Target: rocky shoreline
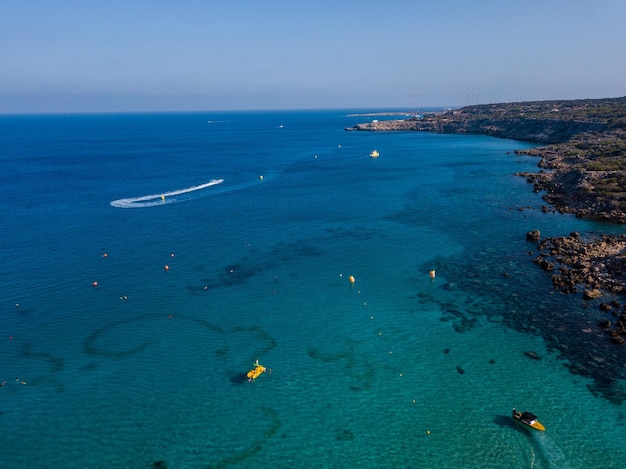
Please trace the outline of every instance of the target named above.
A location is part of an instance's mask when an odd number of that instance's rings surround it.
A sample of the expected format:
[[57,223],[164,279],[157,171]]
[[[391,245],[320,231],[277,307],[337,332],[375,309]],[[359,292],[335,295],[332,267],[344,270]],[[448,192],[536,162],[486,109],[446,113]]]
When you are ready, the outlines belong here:
[[534,149],[517,151],[515,153],[539,157],[539,173],[518,173],[533,184],[536,192],[545,192],[542,198],[561,213],[572,213],[579,217],[626,224],[626,130],[626,97],[617,98],[559,101],[546,101],[468,106],[460,109],[414,116],[401,120],[375,120],[344,129],[348,131],[416,131],[441,133],[482,134],[546,145]]
[[555,289],[562,293],[577,293],[582,289],[583,300],[599,300],[598,308],[616,319],[614,325],[609,317],[600,320],[597,325],[606,331],[612,343],[620,345],[626,343],[626,307],[617,299],[626,295],[626,235],[601,235],[585,240],[575,231],[568,236],[540,239],[540,231],[534,230],[526,234],[528,241],[536,241],[539,254],[532,260],[542,269],[551,273],[552,283]]
[[[626,225],[626,97],[616,98],[560,101],[545,101],[480,105],[411,117],[401,120],[375,120],[344,129],[348,131],[378,131],[397,132],[416,131],[441,133],[482,134],[536,143],[546,145],[526,150],[516,150],[516,154],[539,157],[539,172],[532,173],[526,172],[516,174],[532,183],[536,192],[544,192],[542,197],[556,212],[573,214],[578,217]],[[626,251],[626,240],[621,236],[602,236],[584,241],[578,236],[574,247],[571,236],[551,239],[551,253],[558,256],[562,271],[567,267],[572,275],[581,259],[598,267],[577,279],[579,284],[590,286],[594,285],[613,294],[626,295],[626,288],[616,290],[614,284],[625,284],[623,269],[603,270],[600,265],[606,265],[609,257],[616,259]],[[563,292],[575,292],[576,288],[562,288],[558,281],[555,287]],[[574,259],[567,255],[575,246],[578,258]],[[599,252],[598,246],[604,246],[605,252]],[[547,257],[546,251],[542,251],[539,257]],[[551,210],[544,206],[543,211]]]
[[[577,217],[615,224],[626,224],[626,97],[607,99],[510,103],[472,106],[398,120],[375,120],[344,129],[348,131],[425,132],[471,134],[481,134],[536,143],[542,146],[514,153],[539,157],[538,172],[517,174],[526,179],[551,207],[543,206],[542,210],[573,214]],[[588,234],[571,233],[565,236],[542,239],[538,230],[526,233],[527,240],[536,244],[536,251],[529,252],[535,264],[550,273],[554,289],[562,294],[578,294],[584,308],[595,305],[595,327],[582,331],[595,336],[607,336],[606,346],[588,343],[589,350],[574,351],[570,346],[558,347],[559,351],[572,362],[567,366],[575,373],[592,377],[596,384],[593,389],[616,403],[626,401],[626,391],[613,387],[617,379],[626,375],[625,362],[626,347],[614,348],[613,344],[624,345],[626,339],[626,235]],[[568,337],[553,342],[560,343],[572,342],[579,332],[572,317],[572,326],[561,329]]]

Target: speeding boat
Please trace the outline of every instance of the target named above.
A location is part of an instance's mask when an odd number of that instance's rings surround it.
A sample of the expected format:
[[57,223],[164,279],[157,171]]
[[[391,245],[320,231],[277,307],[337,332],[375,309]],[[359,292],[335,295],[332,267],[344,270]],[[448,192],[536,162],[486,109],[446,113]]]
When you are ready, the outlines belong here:
[[267,370],[264,366],[260,365],[258,360],[253,364],[254,368],[247,373],[247,375],[248,381],[252,381],[256,379]]
[[530,412],[520,412],[515,409],[513,409],[512,413],[512,417],[516,420],[530,427],[540,431],[545,431],[545,427],[538,421],[536,416]]
[[376,150],[374,150],[370,152],[370,157],[373,158],[378,158],[379,156],[379,152]]

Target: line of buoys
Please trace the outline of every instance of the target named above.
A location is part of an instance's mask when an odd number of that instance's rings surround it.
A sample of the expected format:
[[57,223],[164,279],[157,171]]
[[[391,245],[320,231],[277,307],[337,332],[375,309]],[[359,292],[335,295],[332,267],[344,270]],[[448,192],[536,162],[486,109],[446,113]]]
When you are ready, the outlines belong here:
[[[436,271],[434,268],[429,271],[429,276],[433,281],[436,276]],[[348,278],[350,284],[355,284],[356,280],[354,276],[350,275]],[[393,356],[393,350],[386,349],[388,356]],[[425,431],[426,436],[430,436],[431,432],[428,428]],[[382,335],[382,331],[380,330],[376,332],[379,337],[383,336]],[[398,377],[403,378],[405,373],[399,372]],[[411,400],[413,405],[417,404],[416,398]],[[370,313],[369,317],[372,321],[374,319],[374,315]],[[342,278],[344,277],[344,273],[339,273],[339,277]],[[364,301],[362,304],[366,307],[368,302]],[[359,289],[357,293],[362,293]]]

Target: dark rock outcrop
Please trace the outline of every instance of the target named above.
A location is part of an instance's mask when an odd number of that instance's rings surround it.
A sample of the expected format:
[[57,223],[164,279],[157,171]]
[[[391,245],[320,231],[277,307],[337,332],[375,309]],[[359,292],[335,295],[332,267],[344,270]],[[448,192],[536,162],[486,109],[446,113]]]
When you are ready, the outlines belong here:
[[540,240],[541,236],[540,231],[538,230],[531,230],[533,231],[529,231],[526,235],[526,239],[530,241],[534,241],[537,242]]
[[[583,288],[583,299],[592,302],[604,297],[622,295],[626,294],[626,235],[602,235],[586,240],[582,239],[578,233],[574,232],[567,237],[546,238],[537,245],[541,253],[534,260],[542,269],[554,271],[551,277],[554,288],[563,293],[576,293],[579,287]],[[622,344],[626,335],[626,313],[622,313],[613,328],[610,320],[606,319],[598,321],[598,326],[608,332],[611,343]],[[614,300],[609,302],[605,301],[598,304],[599,311],[617,316],[623,308],[622,302]]]
[[[577,233],[572,233],[576,236],[546,238],[538,244],[539,255],[533,260],[545,270],[553,270],[557,271],[552,275],[553,286],[564,292],[575,292],[577,286],[583,286],[585,299],[596,299],[606,293],[613,295],[618,295],[626,293],[626,235],[613,236],[609,235],[601,235],[586,241],[580,238]],[[546,264],[552,264],[552,269],[546,268]]]

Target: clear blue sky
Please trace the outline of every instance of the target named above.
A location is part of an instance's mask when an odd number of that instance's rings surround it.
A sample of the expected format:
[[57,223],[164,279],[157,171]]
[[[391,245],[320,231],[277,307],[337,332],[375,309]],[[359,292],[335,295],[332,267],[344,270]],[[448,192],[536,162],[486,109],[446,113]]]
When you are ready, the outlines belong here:
[[0,113],[27,112],[64,112],[340,108],[409,108],[534,100],[614,97],[626,95],[626,0],[316,0],[262,1],[198,0],[162,1],[17,0],[4,2],[0,14]]

